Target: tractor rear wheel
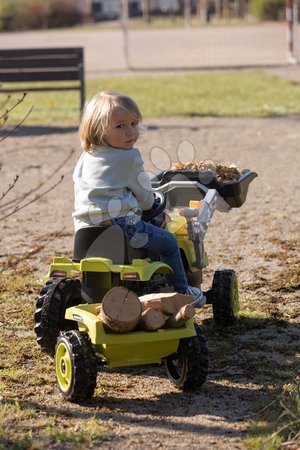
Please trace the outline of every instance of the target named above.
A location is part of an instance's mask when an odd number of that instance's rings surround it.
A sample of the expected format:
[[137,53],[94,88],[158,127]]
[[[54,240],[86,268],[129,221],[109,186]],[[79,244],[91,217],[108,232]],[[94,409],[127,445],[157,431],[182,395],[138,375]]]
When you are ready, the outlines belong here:
[[76,322],[65,319],[65,312],[68,307],[75,306],[84,302],[81,296],[81,284],[79,280],[74,278],[67,278],[63,279],[50,279],[41,290],[36,301],[36,309],[34,314],[35,330],[37,342],[40,346],[42,350],[51,355],[54,355],[55,347],[60,331],[72,329],[77,329],[77,324]]

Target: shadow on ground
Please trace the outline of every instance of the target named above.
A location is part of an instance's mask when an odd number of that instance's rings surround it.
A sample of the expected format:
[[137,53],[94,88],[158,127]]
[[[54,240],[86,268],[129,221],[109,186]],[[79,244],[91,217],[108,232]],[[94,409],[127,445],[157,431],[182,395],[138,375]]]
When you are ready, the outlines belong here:
[[73,133],[78,131],[78,126],[27,126],[24,125],[11,133],[11,129],[0,129],[0,138],[4,138],[8,133],[10,138],[17,138],[27,136],[38,136],[56,134],[64,134]]

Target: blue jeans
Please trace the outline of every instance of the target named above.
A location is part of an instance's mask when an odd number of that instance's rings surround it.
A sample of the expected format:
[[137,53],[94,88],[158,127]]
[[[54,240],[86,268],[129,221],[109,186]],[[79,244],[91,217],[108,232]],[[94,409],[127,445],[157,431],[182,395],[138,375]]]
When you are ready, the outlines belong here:
[[176,292],[187,294],[188,290],[188,284],[185,271],[177,242],[175,236],[168,231],[151,224],[142,220],[136,221],[131,216],[112,219],[112,222],[120,227],[126,235],[130,237],[130,245],[134,248],[145,248],[152,252],[160,255],[161,261],[170,266],[173,270],[174,274],[168,276],[169,283],[173,285]]

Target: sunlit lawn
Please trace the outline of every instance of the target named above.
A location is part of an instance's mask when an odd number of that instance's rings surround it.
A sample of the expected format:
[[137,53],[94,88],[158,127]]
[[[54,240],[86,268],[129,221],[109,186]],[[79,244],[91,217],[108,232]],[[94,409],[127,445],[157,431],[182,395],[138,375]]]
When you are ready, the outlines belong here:
[[[243,72],[174,74],[154,76],[136,76],[113,78],[103,78],[95,80],[86,80],[86,95],[87,99],[100,89],[116,89],[133,97],[138,103],[145,117],[198,116],[228,116],[261,117],[296,114],[300,114],[300,85],[267,74],[262,71],[247,71]],[[26,124],[70,124],[77,125],[79,121],[79,92],[73,91],[51,91],[49,92],[29,92],[24,102],[11,113],[9,123],[15,123],[22,119],[32,105],[34,109],[26,120]],[[3,93],[0,97],[0,102],[3,111],[15,102],[22,94],[13,94],[8,104],[3,107],[6,97]]]

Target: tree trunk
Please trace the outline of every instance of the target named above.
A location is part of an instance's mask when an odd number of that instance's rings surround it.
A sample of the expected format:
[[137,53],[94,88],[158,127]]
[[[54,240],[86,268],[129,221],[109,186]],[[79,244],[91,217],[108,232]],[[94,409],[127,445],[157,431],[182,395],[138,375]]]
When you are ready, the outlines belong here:
[[216,17],[219,19],[223,18],[223,0],[216,0]]
[[132,331],[138,323],[142,312],[142,305],[137,295],[133,291],[129,291],[126,287],[119,286],[111,289],[104,295],[102,302],[102,306],[100,310],[99,315],[106,328],[111,331],[117,333],[122,333]]
[[187,27],[191,27],[191,7],[190,0],[184,0],[184,14],[185,26]]
[[146,23],[150,23],[151,21],[151,0],[142,0],[142,7],[143,19]]
[[203,0],[197,0],[196,7],[196,14],[199,20],[201,20],[202,16],[202,6]]
[[245,16],[245,10],[246,5],[245,0],[239,0],[238,7],[238,17],[240,18],[244,18]]
[[223,0],[223,18],[224,18],[228,19],[230,15],[229,6],[229,0]]

